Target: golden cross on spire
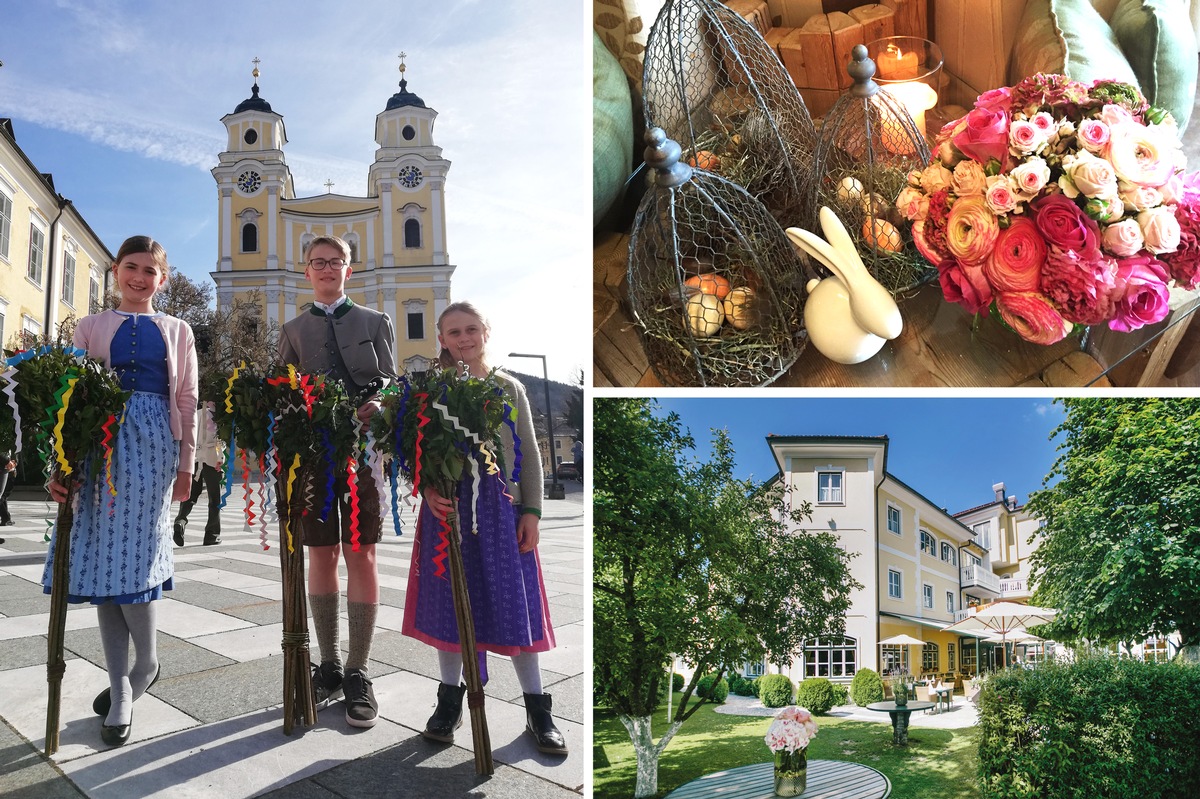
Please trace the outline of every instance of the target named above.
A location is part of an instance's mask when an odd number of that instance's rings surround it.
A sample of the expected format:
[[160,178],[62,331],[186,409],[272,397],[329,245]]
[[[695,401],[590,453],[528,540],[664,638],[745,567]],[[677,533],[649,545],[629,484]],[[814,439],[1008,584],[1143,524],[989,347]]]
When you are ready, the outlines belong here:
[[408,53],[401,51],[398,56],[401,62],[399,68],[399,70],[403,78],[403,74],[406,70],[406,67],[404,61]]
[[336,184],[329,179],[324,183],[327,190],[327,193],[331,193],[331,187]]
[[260,74],[258,66],[261,62],[257,55],[252,61],[254,68],[252,74],[256,81]]

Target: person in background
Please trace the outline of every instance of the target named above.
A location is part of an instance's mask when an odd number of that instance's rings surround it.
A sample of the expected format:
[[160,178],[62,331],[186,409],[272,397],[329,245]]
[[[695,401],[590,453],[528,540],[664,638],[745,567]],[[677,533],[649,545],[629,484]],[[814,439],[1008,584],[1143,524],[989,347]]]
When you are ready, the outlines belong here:
[[[308,553],[309,603],[320,652],[320,665],[312,665],[312,685],[318,710],[342,696],[348,725],[363,728],[374,727],[379,711],[367,669],[380,599],[375,546],[382,537],[381,488],[365,469],[358,477],[359,517],[359,551],[352,550],[349,500],[345,473],[337,476],[335,492],[338,498],[325,521],[310,513],[301,518],[299,529]],[[394,365],[395,338],[390,318],[386,314],[354,304],[345,293],[346,281],[352,273],[350,248],[346,241],[333,235],[314,238],[304,250],[305,276],[313,286],[314,302],[309,309],[283,325],[279,345],[281,362],[297,366],[303,372],[339,380],[358,403],[358,419],[366,424],[380,407],[378,391],[397,378]],[[348,655],[343,669],[339,641],[339,559],[344,559],[347,571]],[[324,473],[316,476],[317,485],[325,485]]]
[[195,470],[189,498],[180,504],[173,526],[173,539],[176,546],[184,547],[184,535],[189,515],[204,490],[208,492],[208,513],[203,541],[204,546],[218,545],[221,541],[220,517],[221,495],[221,468],[224,458],[225,443],[218,438],[214,416],[214,402],[204,402],[203,412],[200,416],[197,433]]
[[[75,330],[74,344],[115,371],[123,388],[131,391],[113,448],[112,480],[117,492],[111,497],[105,486],[106,475],[82,467],[75,496],[67,594],[68,602],[94,604],[110,686],[93,701],[93,710],[103,718],[100,739],[109,746],[123,746],[131,735],[134,702],[156,681],[161,670],[156,646],[158,598],[173,587],[173,552],[170,542],[171,503],[188,498],[194,461],[198,371],[193,332],[185,321],[153,310],[154,295],[168,280],[169,268],[164,248],[148,236],[135,236],[122,243],[112,270],[122,299],[117,309],[83,317]],[[65,503],[69,490],[57,471],[47,483],[52,499]],[[42,580],[45,593],[51,592],[55,542],[51,541]],[[128,660],[131,641],[136,654],[131,668]]]
[[577,475],[577,480],[582,483],[583,481],[583,471],[584,449],[582,439],[576,439],[573,446],[573,454]]
[[[0,526],[12,526],[16,523],[12,519],[8,504],[8,497],[12,490],[15,480],[15,471],[17,463],[11,451],[0,452]],[[0,545],[5,544],[5,539],[0,536]]]

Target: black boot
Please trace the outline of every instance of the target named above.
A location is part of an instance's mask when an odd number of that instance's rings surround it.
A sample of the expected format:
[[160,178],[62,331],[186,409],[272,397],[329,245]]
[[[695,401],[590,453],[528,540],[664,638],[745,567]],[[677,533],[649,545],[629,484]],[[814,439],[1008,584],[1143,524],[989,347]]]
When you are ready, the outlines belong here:
[[210,522],[206,527],[203,542],[203,546],[209,546],[216,545],[221,543],[221,535],[219,521],[215,524]]
[[527,731],[534,737],[538,751],[549,754],[566,755],[568,750],[564,737],[555,725],[551,714],[552,706],[551,695],[545,693],[539,694],[523,693],[527,714]]
[[446,743],[452,743],[454,738],[454,731],[462,725],[463,709],[463,700],[466,690],[466,685],[452,686],[441,682],[438,687],[437,700],[437,705],[433,714],[427,722],[426,728],[421,733],[424,738]]
[[176,545],[180,547],[184,546],[184,539],[185,529],[187,521],[186,518],[178,518],[174,521],[173,528],[173,540]]

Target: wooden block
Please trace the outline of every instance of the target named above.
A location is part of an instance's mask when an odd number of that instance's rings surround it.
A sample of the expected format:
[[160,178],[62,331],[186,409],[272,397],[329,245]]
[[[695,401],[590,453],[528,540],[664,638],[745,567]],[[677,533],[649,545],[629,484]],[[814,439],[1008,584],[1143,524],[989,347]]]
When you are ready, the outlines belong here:
[[[925,39],[931,39],[928,21],[928,0],[880,0],[882,4],[893,9],[894,13],[894,35],[907,36],[913,36]],[[1007,0],[1010,5],[1017,7],[1018,16],[1023,9],[1024,3]],[[968,0],[962,5],[970,5]]]
[[799,90],[811,117],[815,120],[824,117],[842,95],[841,90],[827,90],[801,87]]
[[806,75],[802,86],[806,88],[836,89],[840,86],[838,75],[839,71],[834,54],[829,18],[822,14],[811,17],[805,25],[795,34],[795,38],[802,52]]
[[780,42],[778,50],[785,69],[791,77],[796,86],[800,87],[809,86],[809,80],[805,66],[802,45],[802,39],[799,28],[777,28],[776,30],[784,30],[788,31]]
[[797,28],[802,27],[809,18],[815,15],[823,13],[822,0],[767,0],[772,22],[775,27],[790,27]]
[[841,12],[833,12],[827,15],[830,27],[834,59],[837,66],[838,88],[847,89],[853,84],[853,80],[847,71],[847,67],[852,60],[851,53],[854,46],[860,44],[865,44],[864,33],[864,28],[849,15]]
[[769,9],[765,0],[724,0],[724,5],[750,23],[765,37],[766,33],[772,26]]
[[[931,38],[938,43],[943,52],[945,71],[961,80],[975,96],[992,89],[1008,85],[1007,69],[1011,44],[1014,40],[1023,9],[1021,3],[1013,3],[1006,0],[934,0],[935,29]],[[975,100],[956,97],[956,101],[969,106]]]
[[871,4],[856,8],[847,13],[863,27],[864,44],[880,39],[894,36],[894,11],[890,8],[881,4]]
[[782,61],[782,55],[780,51],[780,44],[787,36],[795,30],[794,28],[772,27],[765,34],[764,38],[769,47],[777,53]]

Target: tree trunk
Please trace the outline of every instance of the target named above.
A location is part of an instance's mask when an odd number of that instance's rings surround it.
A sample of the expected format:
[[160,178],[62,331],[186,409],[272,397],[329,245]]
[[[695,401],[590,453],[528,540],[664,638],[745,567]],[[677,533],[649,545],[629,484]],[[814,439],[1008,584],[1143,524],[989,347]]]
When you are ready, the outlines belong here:
[[655,795],[658,791],[658,762],[660,754],[680,727],[683,722],[677,721],[669,725],[666,732],[656,745],[653,740],[652,729],[652,720],[650,716],[633,717],[619,714],[619,719],[626,728],[632,741],[637,759],[637,775],[634,799],[641,799]]

